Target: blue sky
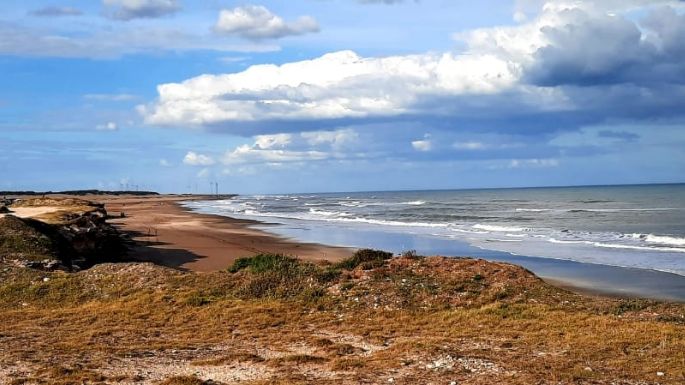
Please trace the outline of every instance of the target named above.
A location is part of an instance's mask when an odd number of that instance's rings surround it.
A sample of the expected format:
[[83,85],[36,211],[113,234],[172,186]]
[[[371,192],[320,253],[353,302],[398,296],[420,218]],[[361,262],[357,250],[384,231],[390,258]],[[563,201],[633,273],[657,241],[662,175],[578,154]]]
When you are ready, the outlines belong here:
[[685,182],[685,2],[638,0],[573,1],[321,0],[262,1],[114,0],[62,0],[46,1],[4,0],[0,30],[0,189],[140,188],[169,192],[206,192],[215,180],[224,192],[259,193]]

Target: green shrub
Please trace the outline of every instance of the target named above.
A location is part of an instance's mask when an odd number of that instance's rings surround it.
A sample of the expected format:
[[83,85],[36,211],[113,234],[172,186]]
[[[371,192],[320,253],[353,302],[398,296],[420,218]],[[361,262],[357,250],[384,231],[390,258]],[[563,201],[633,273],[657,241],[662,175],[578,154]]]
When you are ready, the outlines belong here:
[[341,273],[337,270],[329,268],[323,269],[309,262],[303,262],[291,257],[275,254],[261,254],[253,257],[238,259],[228,271],[235,273],[243,273],[238,286],[237,295],[243,298],[301,298],[308,301],[316,300],[325,296],[325,288],[324,284],[332,281]]
[[300,264],[298,260],[294,258],[278,254],[260,254],[255,256],[237,259],[229,269],[230,273],[236,273],[239,271],[247,269],[254,273],[261,273],[273,271],[276,272],[286,272],[296,269]]
[[385,261],[393,257],[392,253],[379,250],[367,249],[360,249],[354,253],[351,257],[342,261],[335,266],[339,268],[351,270],[361,266],[363,269],[367,270],[383,266]]

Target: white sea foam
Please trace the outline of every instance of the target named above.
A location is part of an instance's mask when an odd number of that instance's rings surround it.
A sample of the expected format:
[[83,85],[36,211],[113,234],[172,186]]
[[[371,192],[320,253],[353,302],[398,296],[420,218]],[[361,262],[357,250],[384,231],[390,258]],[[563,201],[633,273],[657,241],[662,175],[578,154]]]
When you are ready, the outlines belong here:
[[403,202],[400,204],[407,205],[418,206],[426,204],[426,202],[421,200],[417,200],[415,201]]
[[680,248],[666,247],[641,246],[619,244],[613,244],[597,242],[590,243],[596,247],[609,248],[624,249],[628,249],[646,251],[651,251],[674,252],[685,253],[685,249]]
[[495,225],[491,225],[477,224],[472,226],[473,228],[487,231],[498,232],[521,232],[530,230],[530,229],[518,227],[509,226]]
[[651,243],[666,245],[677,246],[681,246],[685,247],[685,238],[668,236],[662,236],[650,234],[645,237],[645,241]]

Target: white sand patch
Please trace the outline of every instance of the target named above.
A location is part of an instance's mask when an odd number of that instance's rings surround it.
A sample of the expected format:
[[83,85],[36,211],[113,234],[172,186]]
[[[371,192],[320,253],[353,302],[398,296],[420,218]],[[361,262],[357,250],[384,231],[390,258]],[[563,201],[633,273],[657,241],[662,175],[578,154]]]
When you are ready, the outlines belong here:
[[[31,218],[50,213],[62,210],[63,208],[59,207],[47,206],[43,206],[41,207],[10,207],[11,212],[12,211],[11,215],[13,215],[22,218]],[[8,214],[1,214],[0,217],[3,217]]]

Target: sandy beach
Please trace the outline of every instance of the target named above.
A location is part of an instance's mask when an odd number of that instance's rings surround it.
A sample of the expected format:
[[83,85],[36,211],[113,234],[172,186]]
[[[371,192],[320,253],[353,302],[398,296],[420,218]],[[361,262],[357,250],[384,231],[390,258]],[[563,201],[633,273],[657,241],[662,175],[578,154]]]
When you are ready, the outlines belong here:
[[336,261],[352,255],[351,249],[291,241],[251,227],[255,222],[210,215],[194,213],[179,206],[180,202],[203,197],[173,196],[150,196],[136,197],[94,196],[86,198],[105,204],[106,209],[111,216],[118,217],[123,212],[126,217],[110,220],[113,224],[132,235],[137,244],[131,251],[129,256],[135,260],[152,262],[166,266],[202,272],[215,271],[225,269],[231,265],[235,259],[263,253],[279,253],[296,256],[303,259],[317,261],[325,260]]

